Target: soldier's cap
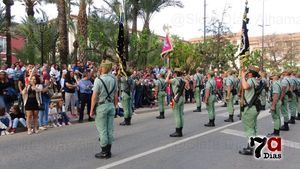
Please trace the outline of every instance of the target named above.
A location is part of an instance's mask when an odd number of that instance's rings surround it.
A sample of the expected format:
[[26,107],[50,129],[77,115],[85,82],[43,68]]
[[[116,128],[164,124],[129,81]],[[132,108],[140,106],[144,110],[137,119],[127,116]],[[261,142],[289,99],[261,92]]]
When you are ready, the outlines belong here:
[[290,70],[286,69],[284,70],[283,70],[282,74],[286,73],[289,74],[290,74]]
[[198,68],[197,66],[196,71],[203,71],[203,68],[199,67]]
[[180,69],[182,68],[176,68],[175,67],[174,72],[178,72],[182,73],[184,72]]
[[210,70],[208,70],[207,73],[208,74],[211,76],[214,76],[214,71]]
[[0,74],[5,74],[7,73],[3,70],[0,70]]
[[108,60],[103,60],[100,65],[100,67],[105,67],[103,68],[111,69],[112,67],[112,62],[111,62]]
[[231,70],[226,71],[232,75],[236,73],[237,72],[233,69],[229,69]]
[[270,78],[275,77],[273,76],[277,76],[280,77],[281,75],[281,73],[276,71],[272,71],[274,72],[270,73]]
[[260,76],[259,73],[260,70],[259,67],[253,66],[249,66],[248,71],[248,72],[253,74],[254,76],[259,77]]

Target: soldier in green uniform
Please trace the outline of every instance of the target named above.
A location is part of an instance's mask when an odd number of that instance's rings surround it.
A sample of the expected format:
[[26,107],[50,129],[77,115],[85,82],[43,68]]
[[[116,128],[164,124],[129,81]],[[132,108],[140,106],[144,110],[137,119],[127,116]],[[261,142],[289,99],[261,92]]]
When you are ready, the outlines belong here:
[[164,109],[165,102],[166,92],[165,92],[167,85],[164,78],[165,74],[163,73],[162,72],[159,76],[158,80],[156,80],[156,90],[158,102],[159,112],[160,113],[159,116],[155,117],[158,119],[164,119],[165,117],[165,107]]
[[203,75],[200,73],[201,69],[199,66],[196,70],[196,75],[195,73],[193,80],[194,78],[194,88],[195,90],[194,95],[196,102],[196,106],[197,106],[196,110],[192,111],[195,112],[201,112],[201,105],[202,101],[201,96],[201,91],[203,88]]
[[[132,99],[131,95],[133,88],[134,82],[132,78],[130,77],[121,76],[119,80],[120,84],[121,98],[121,102],[123,107],[124,113],[124,121],[119,124],[123,126],[127,126],[131,125],[131,120],[133,111],[132,106]],[[130,72],[127,72],[127,73],[129,76]]]
[[279,80],[280,74],[274,73],[270,77],[272,81],[272,84],[270,92],[270,101],[271,105],[270,112],[272,115],[272,117],[274,125],[274,129],[273,133],[269,134],[268,133],[268,137],[275,136],[279,136],[280,132],[281,119],[280,118],[281,102],[280,98],[281,94],[281,85]]
[[234,77],[233,76],[234,71],[233,70],[229,70],[228,73],[228,78],[227,76],[225,84],[227,88],[226,93],[226,98],[225,98],[227,105],[227,110],[229,114],[229,118],[224,120],[226,122],[234,122],[233,115],[234,117],[234,95],[236,95],[236,92],[233,91],[236,90],[235,86],[236,86]]
[[239,105],[239,99],[238,92],[240,88],[240,82],[238,76],[238,72],[235,70],[233,70],[233,74],[235,86],[234,86],[237,92],[238,93],[234,95],[234,99],[232,100],[236,103],[233,105]]
[[184,123],[183,114],[184,107],[184,103],[183,92],[180,92],[184,90],[184,85],[182,86],[180,86],[180,84],[185,83],[182,77],[183,73],[180,68],[175,68],[175,74],[174,72],[172,80],[171,78],[171,70],[168,70],[168,73],[165,81],[167,84],[171,84],[171,88],[174,96],[173,100],[177,99],[177,102],[172,102],[175,104],[172,110],[175,118],[176,127],[176,131],[174,133],[170,134],[170,137],[182,137],[182,131]]
[[208,81],[206,82],[205,89],[205,96],[204,103],[206,104],[207,112],[208,110],[209,121],[208,123],[203,126],[210,127],[214,127],[215,125],[214,120],[215,122],[215,110],[216,94],[215,96],[216,88],[216,84],[214,78],[214,72],[212,71],[208,71],[207,75]]
[[262,104],[261,110],[266,110],[267,94],[268,90],[267,92],[268,87],[268,83],[266,77],[266,72],[260,72],[261,80],[261,82],[265,84],[266,86],[262,91],[259,97],[260,102],[261,100],[261,106]]
[[90,117],[94,117],[94,109],[96,113],[95,121],[96,127],[99,133],[100,143],[101,149],[102,147],[102,152],[96,154],[95,157],[97,158],[106,159],[111,157],[111,147],[113,140],[113,127],[115,112],[115,106],[117,106],[117,92],[118,88],[117,81],[114,75],[108,73],[112,67],[112,63],[108,61],[103,61],[100,66],[101,76],[96,78],[94,82],[93,93],[91,103]]
[[282,92],[280,100],[282,101],[281,112],[284,118],[284,124],[280,129],[280,130],[285,131],[289,131],[289,124],[288,126],[289,120],[288,105],[289,98],[288,96],[290,88],[290,83],[288,79],[289,73],[286,69],[284,72],[283,70],[281,84],[282,88]]
[[227,107],[226,98],[227,91],[226,93],[227,89],[226,82],[226,80],[228,76],[227,72],[225,71],[222,76],[223,80],[222,83],[223,93],[223,97],[224,105],[220,106],[223,107]]
[[293,72],[292,74],[295,78],[296,82],[297,86],[296,84],[296,88],[295,92],[297,97],[297,107],[298,115],[296,119],[296,120],[300,120],[300,73],[297,74],[297,72]]
[[290,90],[291,96],[289,104],[289,109],[291,116],[289,122],[291,124],[295,124],[296,117],[297,113],[297,98],[295,90],[297,89],[297,82],[295,76],[292,76],[292,71],[288,72],[290,73],[290,77],[288,79],[290,83]]
[[[241,81],[242,88],[245,90],[244,96],[246,104],[244,108],[244,111],[242,115],[242,121],[246,135],[248,139],[253,136],[256,136],[257,132],[257,122],[258,112],[255,105],[249,105],[249,104],[253,98],[253,97],[257,97],[259,96],[255,96],[255,87],[259,85],[257,83],[255,78],[259,77],[259,69],[258,67],[250,66],[248,72],[246,72],[244,68],[241,73],[242,78]],[[245,155],[253,155],[253,149],[248,143],[248,146],[239,151],[240,154]]]

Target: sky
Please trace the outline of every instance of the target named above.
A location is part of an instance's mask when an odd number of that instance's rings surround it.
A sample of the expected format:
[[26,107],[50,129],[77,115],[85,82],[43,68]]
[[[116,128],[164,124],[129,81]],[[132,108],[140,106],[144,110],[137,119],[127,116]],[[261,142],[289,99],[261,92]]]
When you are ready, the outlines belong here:
[[[263,1],[265,1],[265,10],[264,14],[265,28],[265,35],[270,34],[289,33],[300,32],[300,15],[299,10],[300,4],[300,0],[248,0],[250,10],[248,15],[250,19],[250,22],[248,26],[250,36],[262,36],[262,27],[261,27],[263,19]],[[150,29],[155,33],[159,35],[164,35],[163,25],[171,25],[170,34],[177,35],[186,40],[203,36],[204,0],[181,0],[185,8],[171,7],[165,8],[153,16],[150,23]],[[213,18],[218,18],[221,20],[224,9],[226,9],[226,13],[224,16],[224,23],[230,28],[231,32],[241,32],[242,17],[244,9],[245,0],[206,0],[207,6],[207,22]],[[12,15],[14,15],[14,20],[20,22],[26,15],[24,6],[22,6],[20,2],[15,2],[15,4],[12,8]],[[46,12],[50,19],[57,17],[56,5],[47,5],[43,4],[40,8]],[[95,6],[100,7],[104,5],[103,0],[94,0]],[[140,19],[137,23],[140,30],[144,22]],[[77,15],[79,9],[74,9],[73,14]]]

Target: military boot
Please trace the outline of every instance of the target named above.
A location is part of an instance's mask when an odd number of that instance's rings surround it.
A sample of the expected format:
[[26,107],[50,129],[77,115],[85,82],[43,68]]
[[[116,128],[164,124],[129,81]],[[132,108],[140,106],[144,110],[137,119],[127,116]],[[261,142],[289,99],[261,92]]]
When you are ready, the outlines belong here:
[[229,115],[229,118],[224,120],[224,122],[234,122],[233,115]]
[[111,155],[109,151],[109,146],[108,145],[104,147],[101,147],[102,151],[99,153],[95,154],[95,157],[101,159],[107,159],[111,157]]
[[214,120],[216,119],[210,119],[208,123],[203,125],[206,127],[215,127],[215,125]]
[[279,136],[280,136],[280,130],[278,130],[274,129],[273,133],[269,133],[267,136],[267,137],[271,137],[276,136],[274,137]]
[[223,107],[227,107],[227,103],[225,101],[224,105],[220,106]]
[[285,131],[289,131],[289,127],[288,122],[284,122],[284,124],[280,129],[280,130]]
[[293,124],[295,124],[295,117],[293,116],[291,116],[290,121],[289,119],[288,123]]
[[131,117],[129,118],[124,118],[124,121],[121,123],[119,124],[122,126],[126,126],[127,124],[127,126],[131,125]]
[[300,113],[298,113],[298,117],[297,115],[296,120],[300,120]]
[[155,118],[160,119],[164,119],[165,118],[164,113],[165,112],[160,112],[160,115]]
[[180,128],[176,128],[176,131],[174,133],[170,134],[170,137],[182,137],[182,127]]
[[192,111],[194,112],[201,112],[201,107],[197,107],[197,109],[195,110]]
[[111,157],[111,144],[108,144],[108,150],[107,148],[109,156]]
[[253,155],[253,151],[254,149],[253,148],[249,146],[249,143],[246,148],[244,148],[238,152],[240,153],[238,154],[245,155]]

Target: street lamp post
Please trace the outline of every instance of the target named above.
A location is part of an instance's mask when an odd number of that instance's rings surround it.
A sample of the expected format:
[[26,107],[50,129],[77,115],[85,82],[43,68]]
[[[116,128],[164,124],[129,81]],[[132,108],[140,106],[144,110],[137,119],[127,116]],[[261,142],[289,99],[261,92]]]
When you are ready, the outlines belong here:
[[203,29],[204,33],[204,44],[206,40],[206,0],[204,0],[204,31]]
[[40,46],[41,54],[41,66],[43,66],[44,62],[44,34],[46,26],[46,24],[42,19],[39,24],[40,36],[41,40],[40,38],[41,42]]
[[264,15],[265,11],[265,0],[263,0],[263,4],[262,9],[263,7],[262,14],[262,25],[257,25],[261,27],[262,27],[262,42],[261,49],[262,47],[261,51],[260,64],[260,69],[263,70],[264,64],[264,38],[265,30],[265,26],[271,26],[269,25],[265,25],[265,19],[264,21],[265,17]]

